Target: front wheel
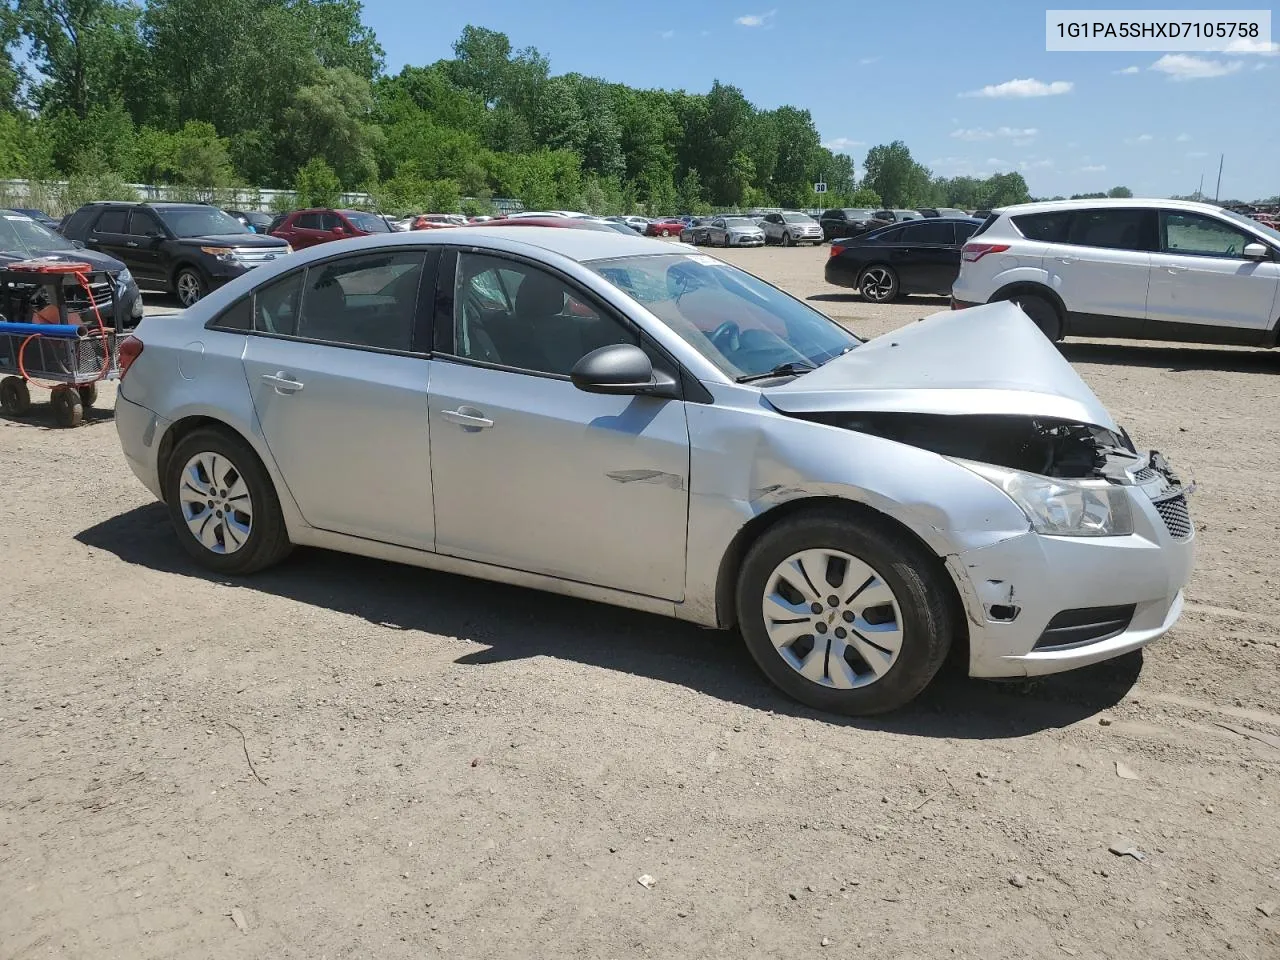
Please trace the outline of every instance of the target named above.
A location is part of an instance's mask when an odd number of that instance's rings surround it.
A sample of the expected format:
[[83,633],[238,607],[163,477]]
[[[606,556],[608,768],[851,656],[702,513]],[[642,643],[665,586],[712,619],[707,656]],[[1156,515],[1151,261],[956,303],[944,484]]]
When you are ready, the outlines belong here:
[[1017,294],[1009,299],[1017,305],[1051,342],[1059,342],[1063,337],[1061,320],[1054,305],[1043,297],[1033,294]]
[[202,298],[207,291],[205,281],[198,271],[189,267],[183,267],[175,277],[174,286],[175,294],[181,305],[185,308],[192,306]]
[[905,533],[832,511],[817,511],[782,522],[765,533],[752,547],[744,560],[737,588],[737,611],[741,632],[752,657],[769,678],[790,697],[817,709],[849,715],[870,715],[899,708],[916,697],[938,672],[950,648],[954,631],[946,588],[937,561]]
[[898,296],[899,288],[899,281],[895,271],[886,265],[876,265],[867,268],[862,274],[859,281],[859,289],[864,299],[877,303],[884,303],[892,301]]
[[276,493],[267,472],[252,449],[242,440],[220,429],[201,429],[188,434],[176,443],[168,462],[165,490],[171,519],[184,550],[203,566],[222,574],[248,574],[277,563],[292,550]]
[[31,405],[30,390],[25,380],[20,377],[10,376],[0,381],[0,408],[6,413],[15,417],[23,417],[29,413]]
[[792,236],[789,231],[783,233],[782,240],[782,245],[786,247],[790,247],[794,245],[794,241]]

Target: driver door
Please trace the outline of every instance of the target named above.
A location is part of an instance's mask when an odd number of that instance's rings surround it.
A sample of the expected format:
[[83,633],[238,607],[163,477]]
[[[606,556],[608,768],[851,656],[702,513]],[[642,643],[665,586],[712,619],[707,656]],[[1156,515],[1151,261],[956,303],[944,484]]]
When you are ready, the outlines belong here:
[[[564,279],[526,261],[464,251],[456,254],[456,277],[442,269],[433,368],[428,400],[438,553],[674,601],[684,597],[690,443],[683,400],[595,394],[579,390],[568,380],[569,371],[582,356],[603,345],[641,342],[637,329]],[[656,365],[670,363],[652,352]]]

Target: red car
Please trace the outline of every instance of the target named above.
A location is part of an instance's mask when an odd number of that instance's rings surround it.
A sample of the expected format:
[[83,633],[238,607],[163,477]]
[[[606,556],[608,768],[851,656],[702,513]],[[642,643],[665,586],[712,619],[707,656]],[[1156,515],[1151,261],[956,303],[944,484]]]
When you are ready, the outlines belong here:
[[684,221],[674,218],[666,218],[651,222],[645,229],[645,236],[659,236],[663,237],[678,236],[685,227]]
[[377,214],[362,211],[313,208],[290,212],[270,235],[286,240],[295,250],[338,239],[381,233],[391,233],[392,229],[385,219]]
[[473,224],[474,226],[493,227],[518,226],[524,227],[528,226],[584,229],[608,232],[629,232],[635,235],[629,228],[617,229],[619,225],[606,222],[557,217],[521,217],[510,219],[499,219]]
[[463,224],[458,221],[466,222],[462,218],[444,214],[425,214],[415,217],[410,230],[422,230],[457,227]]

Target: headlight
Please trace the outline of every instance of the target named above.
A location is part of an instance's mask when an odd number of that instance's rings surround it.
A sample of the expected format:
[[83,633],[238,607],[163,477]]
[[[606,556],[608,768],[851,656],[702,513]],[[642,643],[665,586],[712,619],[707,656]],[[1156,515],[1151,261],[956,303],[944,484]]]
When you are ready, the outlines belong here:
[[1047,477],[957,458],[955,461],[998,487],[1020,507],[1036,532],[1048,535],[1093,537],[1130,535],[1133,531],[1133,521],[1127,489],[1099,480],[1076,480]]
[[128,268],[123,268],[116,276],[118,286],[122,292],[133,282],[133,278]]
[[235,262],[235,249],[227,247],[200,247],[201,251],[206,254],[212,256],[221,261],[228,262]]
[[295,252],[290,244],[286,244],[284,251],[286,255]]

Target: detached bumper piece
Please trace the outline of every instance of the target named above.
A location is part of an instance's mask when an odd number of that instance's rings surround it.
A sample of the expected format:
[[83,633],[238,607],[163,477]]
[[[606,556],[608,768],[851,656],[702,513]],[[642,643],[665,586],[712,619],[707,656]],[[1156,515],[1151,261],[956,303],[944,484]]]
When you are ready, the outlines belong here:
[[1039,651],[1068,650],[1120,636],[1130,627],[1136,608],[1136,604],[1114,606],[1083,608],[1061,611],[1052,618],[1032,649]]

